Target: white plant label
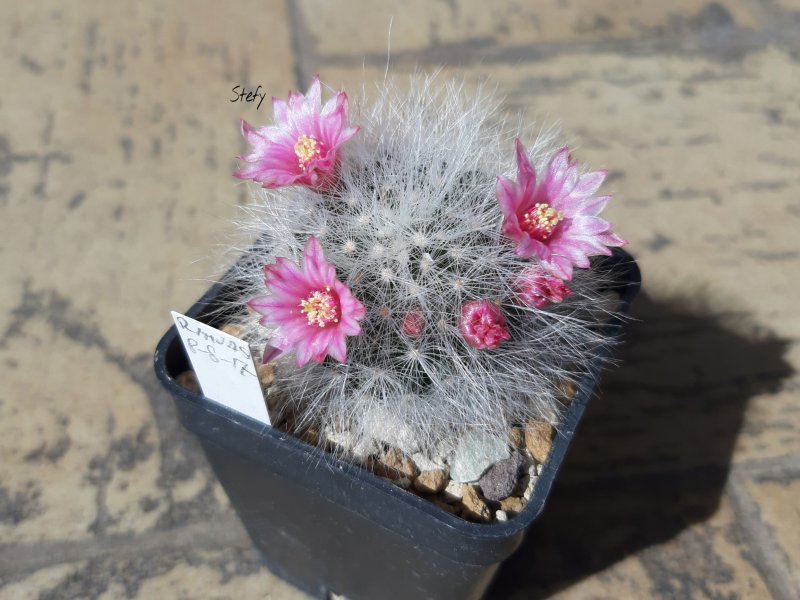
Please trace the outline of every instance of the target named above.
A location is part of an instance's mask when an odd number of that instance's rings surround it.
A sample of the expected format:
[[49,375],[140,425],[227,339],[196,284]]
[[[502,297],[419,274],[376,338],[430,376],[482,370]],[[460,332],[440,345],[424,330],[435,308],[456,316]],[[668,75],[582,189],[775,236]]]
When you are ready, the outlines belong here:
[[242,340],[172,310],[171,314],[203,393],[206,397],[252,418],[269,425],[271,425],[260,383],[255,368],[249,345]]

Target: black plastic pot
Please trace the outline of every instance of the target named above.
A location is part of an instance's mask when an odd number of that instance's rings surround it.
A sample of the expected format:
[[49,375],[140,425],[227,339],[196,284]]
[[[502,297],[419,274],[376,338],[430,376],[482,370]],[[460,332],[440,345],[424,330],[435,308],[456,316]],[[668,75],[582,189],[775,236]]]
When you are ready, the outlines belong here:
[[[602,358],[580,384],[529,502],[523,512],[507,522],[488,524],[469,523],[363,469],[338,460],[292,436],[262,424],[180,387],[174,378],[190,366],[174,326],[160,341],[155,352],[155,374],[172,395],[183,425],[197,435],[214,470],[246,528],[271,570],[315,597],[326,598],[332,592],[354,600],[427,599],[473,599],[482,597],[501,562],[510,556],[521,543],[528,527],[540,515],[557,473],[598,378]],[[626,313],[640,286],[640,272],[634,260],[625,252],[616,249],[612,257],[602,259],[613,273],[621,300],[620,313]],[[214,325],[208,317],[218,306],[219,298],[229,290],[217,283],[185,314]],[[605,326],[616,331],[624,325],[622,317],[614,317]]]

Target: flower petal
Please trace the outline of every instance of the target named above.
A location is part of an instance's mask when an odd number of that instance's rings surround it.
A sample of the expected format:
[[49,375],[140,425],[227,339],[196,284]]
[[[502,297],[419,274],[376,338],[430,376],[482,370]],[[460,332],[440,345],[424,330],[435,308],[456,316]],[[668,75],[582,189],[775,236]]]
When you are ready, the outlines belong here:
[[572,263],[569,258],[553,255],[550,261],[545,264],[555,275],[564,280],[568,281],[572,279],[573,267]]
[[601,242],[607,246],[616,247],[624,246],[628,244],[628,241],[613,233],[609,232],[600,235],[598,238]]
[[505,216],[514,215],[516,214],[520,198],[519,187],[516,183],[502,177],[498,176],[496,186],[496,194],[501,210]]
[[600,196],[596,197],[591,197],[584,200],[582,202],[579,209],[581,214],[589,216],[597,216],[603,211],[608,203],[611,199],[611,196]]
[[273,96],[272,99],[273,110],[273,114],[274,120],[278,123],[282,123],[286,122],[287,118],[287,114],[288,108],[287,102],[283,100]]
[[343,364],[346,363],[347,353],[345,335],[333,335],[328,346],[328,352],[332,358]]
[[580,235],[594,235],[606,232],[611,228],[611,224],[601,218],[588,216],[578,216],[570,220],[570,231],[580,233]]
[[517,138],[515,142],[516,157],[518,174],[518,181],[520,188],[526,192],[532,193],[536,186],[536,173],[528,158],[521,141]]
[[313,354],[312,339],[304,338],[296,342],[295,349],[296,368],[303,368],[311,359]]
[[573,189],[571,195],[580,199],[583,199],[588,197],[595,193],[607,176],[607,171],[601,170],[587,173],[580,177],[578,182]]
[[303,257],[303,271],[308,281],[313,285],[317,287],[328,287],[333,286],[335,279],[335,268],[326,260],[321,246],[316,237],[311,235],[306,244]]

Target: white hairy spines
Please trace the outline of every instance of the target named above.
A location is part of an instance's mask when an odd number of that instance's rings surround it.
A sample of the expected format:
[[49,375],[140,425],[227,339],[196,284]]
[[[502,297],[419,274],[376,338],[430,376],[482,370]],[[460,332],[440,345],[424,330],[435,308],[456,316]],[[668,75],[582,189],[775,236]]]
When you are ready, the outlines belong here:
[[[283,401],[291,405],[299,424],[349,430],[357,439],[387,441],[407,451],[430,451],[472,426],[505,436],[510,427],[536,418],[556,422],[561,406],[557,398],[560,383],[579,377],[605,342],[596,323],[605,321],[602,277],[592,270],[576,270],[569,299],[541,310],[522,306],[515,296],[514,281],[526,264],[515,255],[513,245],[501,235],[502,215],[496,200],[496,176],[514,176],[513,139],[524,134],[500,119],[496,100],[484,91],[471,96],[456,84],[438,87],[429,79],[417,78],[405,94],[389,83],[383,84],[374,103],[363,103],[350,119],[362,129],[344,148],[338,187],[325,196],[303,187],[262,190],[244,225],[257,238],[255,256],[233,274],[243,292],[234,302],[240,305],[254,296],[265,295],[262,267],[281,255],[298,262],[308,235],[316,235],[342,281],[366,307],[362,336],[347,338],[348,363],[325,362],[296,369],[291,358],[279,361],[275,386]],[[476,350],[464,342],[457,325],[463,303],[482,298],[498,303],[505,316],[511,337],[496,350]],[[272,331],[260,326],[256,314],[242,317],[251,344],[258,349],[268,342]],[[542,166],[553,149],[548,139],[540,138],[529,146],[535,165]],[[414,315],[414,327],[409,327],[408,315]]]

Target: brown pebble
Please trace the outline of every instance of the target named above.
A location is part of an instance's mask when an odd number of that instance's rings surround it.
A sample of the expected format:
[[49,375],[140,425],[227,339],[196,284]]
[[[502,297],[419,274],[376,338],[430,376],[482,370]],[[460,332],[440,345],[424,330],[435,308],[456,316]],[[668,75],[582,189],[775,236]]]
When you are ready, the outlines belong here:
[[366,469],[378,476],[384,478],[388,478],[389,476],[388,468],[376,457],[370,456],[366,460],[364,465]]
[[479,522],[489,522],[492,518],[492,511],[486,503],[480,496],[477,490],[471,486],[464,486],[464,495],[462,501],[462,517]]
[[500,509],[504,511],[510,515],[514,515],[518,514],[523,510],[525,505],[524,501],[520,498],[511,496],[500,501]]
[[241,339],[243,334],[243,331],[241,327],[233,323],[229,323],[224,325],[220,330],[225,333]]
[[397,480],[404,477],[409,480],[413,480],[417,474],[417,469],[413,461],[396,448],[391,448],[379,458],[369,456],[365,463],[366,468],[381,477]]
[[175,379],[180,386],[189,391],[196,394],[200,394],[201,392],[200,386],[194,371],[189,370],[181,373]]
[[[382,456],[382,461],[388,469],[397,473],[400,475],[412,480],[417,476],[418,470],[414,462],[400,450],[396,448],[391,448]],[[398,477],[392,477],[396,479]]]
[[576,387],[575,383],[566,380],[559,383],[558,386],[560,394],[558,400],[565,405],[570,405],[576,392]]
[[260,382],[263,387],[267,387],[273,383],[275,379],[274,368],[272,364],[260,364],[256,367],[256,371]]
[[509,435],[509,442],[512,447],[517,448],[523,448],[525,439],[525,434],[524,429],[519,427],[515,427],[510,430]]
[[546,459],[552,445],[554,430],[550,424],[544,422],[532,421],[528,423],[525,433],[525,444],[532,457],[539,463],[543,463]]
[[422,492],[434,494],[442,492],[447,485],[449,479],[446,471],[439,469],[421,472],[413,482],[415,489]]

